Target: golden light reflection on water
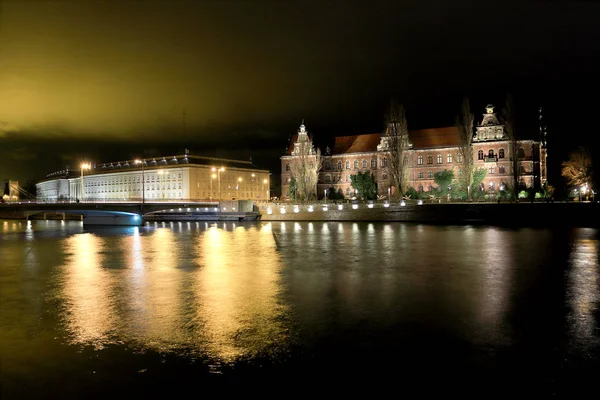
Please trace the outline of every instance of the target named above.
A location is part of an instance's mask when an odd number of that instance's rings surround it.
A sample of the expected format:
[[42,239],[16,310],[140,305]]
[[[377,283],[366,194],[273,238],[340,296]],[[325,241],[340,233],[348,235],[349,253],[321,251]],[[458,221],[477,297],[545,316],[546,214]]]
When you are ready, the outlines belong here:
[[568,275],[568,299],[571,309],[571,328],[577,338],[585,340],[591,338],[595,335],[598,328],[598,324],[596,320],[596,316],[600,299],[599,291],[598,242],[596,238],[583,237],[575,241],[573,247],[570,260],[571,268]]
[[67,309],[65,315],[67,331],[73,336],[73,340],[77,343],[91,344],[97,348],[102,348],[108,341],[116,326],[117,320],[113,295],[114,279],[110,272],[102,268],[104,244],[104,239],[89,233],[70,236],[64,242],[64,251],[66,258],[64,269],[64,293],[65,305]]
[[196,318],[203,327],[202,338],[211,353],[228,362],[239,356],[259,353],[271,344],[285,341],[285,329],[277,320],[285,311],[285,307],[277,300],[281,290],[280,283],[280,263],[270,224],[266,224],[261,229],[251,228],[247,231],[241,227],[229,232],[213,227],[197,239],[197,259],[200,269],[195,276],[195,289],[198,304]]
[[192,231],[195,237],[184,241],[170,228],[157,228],[145,234],[135,227],[130,235],[101,238],[89,233],[71,236],[64,241],[65,262],[59,297],[65,299],[63,316],[71,344],[92,345],[99,349],[107,344],[127,342],[141,348],[162,351],[183,350],[205,355],[227,362],[241,356],[257,354],[273,345],[282,347],[288,339],[281,318],[287,308],[279,303],[280,287],[280,262],[270,224],[259,227],[247,227],[228,225]]

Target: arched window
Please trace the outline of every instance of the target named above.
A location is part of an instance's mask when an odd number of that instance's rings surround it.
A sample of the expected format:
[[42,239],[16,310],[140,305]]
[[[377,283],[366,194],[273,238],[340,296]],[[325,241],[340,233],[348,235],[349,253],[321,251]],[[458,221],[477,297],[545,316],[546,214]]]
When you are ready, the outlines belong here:
[[347,188],[346,191],[346,195],[351,195],[352,192],[350,188]]
[[346,169],[350,169],[350,161],[346,161],[345,165]]
[[290,171],[290,165],[288,164],[287,163],[285,168],[287,173],[288,172]]
[[523,148],[519,148],[517,152],[519,160],[520,159],[526,158],[525,157],[525,152]]
[[452,163],[452,154],[448,153],[447,156],[447,163]]
[[463,158],[462,154],[458,153],[457,156],[457,161],[458,163],[462,163],[463,162]]
[[430,154],[427,159],[427,164],[433,164],[433,158]]
[[489,185],[489,190],[492,191],[494,191],[495,186],[493,181],[490,181],[488,187]]
[[522,164],[519,168],[519,174],[521,174],[521,175],[526,173],[525,167]]
[[423,186],[421,185],[418,186],[418,191],[419,193],[423,193]]
[[489,149],[488,152],[488,157],[490,158],[494,158],[494,151],[493,149]]
[[359,165],[359,161],[357,160],[355,160],[354,163],[354,169],[358,169]]
[[504,149],[499,149],[498,157],[502,159],[505,158],[505,153]]
[[417,159],[418,166],[419,165],[423,165],[423,156],[421,155],[419,155]]
[[331,181],[331,176],[329,175],[325,175],[325,182],[328,183]]
[[505,174],[505,168],[504,166],[500,166],[499,169],[499,174]]
[[337,164],[337,170],[341,170],[342,168],[342,161],[338,161]]
[[372,169],[376,169],[376,165],[377,163],[376,159],[372,159],[371,162],[371,167]]
[[443,155],[439,154],[437,156],[437,163],[440,164],[442,163],[442,156]]
[[434,189],[432,185],[429,185],[428,187],[428,191],[431,192],[433,192]]
[[423,172],[421,171],[419,172],[418,173],[418,179],[422,179],[423,177]]
[[362,168],[365,169],[367,168],[367,162],[368,161],[364,160],[362,162]]
[[479,150],[478,153],[478,160],[483,160],[484,156],[484,154],[483,150]]

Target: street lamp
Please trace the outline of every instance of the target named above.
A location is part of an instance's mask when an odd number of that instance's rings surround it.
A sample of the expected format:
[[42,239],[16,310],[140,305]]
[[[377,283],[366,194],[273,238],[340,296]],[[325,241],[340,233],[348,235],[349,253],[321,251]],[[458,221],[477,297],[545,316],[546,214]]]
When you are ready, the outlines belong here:
[[219,202],[221,199],[221,190],[220,177],[220,173],[226,170],[225,169],[224,167],[217,168],[213,167],[212,170],[213,172],[217,172],[218,185],[219,195]]
[[81,201],[85,200],[84,199],[84,170],[87,169],[91,169],[91,167],[90,163],[82,163],[81,166]]
[[240,176],[238,179],[238,183],[236,187],[237,191],[237,200],[240,200],[239,191],[241,185],[242,179]]
[[161,176],[161,197],[164,201],[164,175],[168,175],[168,171],[159,170],[157,173]]
[[145,185],[144,166],[144,160],[135,159],[134,162],[136,164],[141,164],[142,170],[142,204],[144,204],[145,200]]
[[213,196],[213,179],[216,179],[218,175],[213,173],[211,176],[210,183],[210,200],[212,200]]

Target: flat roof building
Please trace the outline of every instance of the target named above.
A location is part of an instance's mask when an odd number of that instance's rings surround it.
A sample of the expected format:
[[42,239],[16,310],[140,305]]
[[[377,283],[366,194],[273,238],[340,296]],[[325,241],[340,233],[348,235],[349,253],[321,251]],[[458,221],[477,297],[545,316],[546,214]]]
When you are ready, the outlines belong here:
[[139,201],[143,200],[147,202],[171,200],[184,201],[213,200],[248,200],[267,201],[270,196],[270,174],[268,170],[260,169],[248,161],[186,155],[164,157],[84,164],[77,169],[68,169],[50,174],[36,185],[38,199],[50,201]]

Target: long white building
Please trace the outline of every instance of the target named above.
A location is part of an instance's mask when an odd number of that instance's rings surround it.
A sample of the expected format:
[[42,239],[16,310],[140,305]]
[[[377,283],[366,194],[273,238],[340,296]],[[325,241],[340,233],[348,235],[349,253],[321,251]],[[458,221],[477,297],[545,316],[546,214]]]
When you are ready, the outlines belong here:
[[246,161],[194,156],[183,155],[158,158],[148,158],[141,160],[131,160],[94,164],[84,164],[78,169],[60,171],[47,175],[45,179],[36,184],[38,200],[55,201],[59,200],[72,201],[142,201],[181,200],[185,201],[210,200],[268,200],[270,196],[270,174],[268,170],[260,169],[253,165],[251,161]]

